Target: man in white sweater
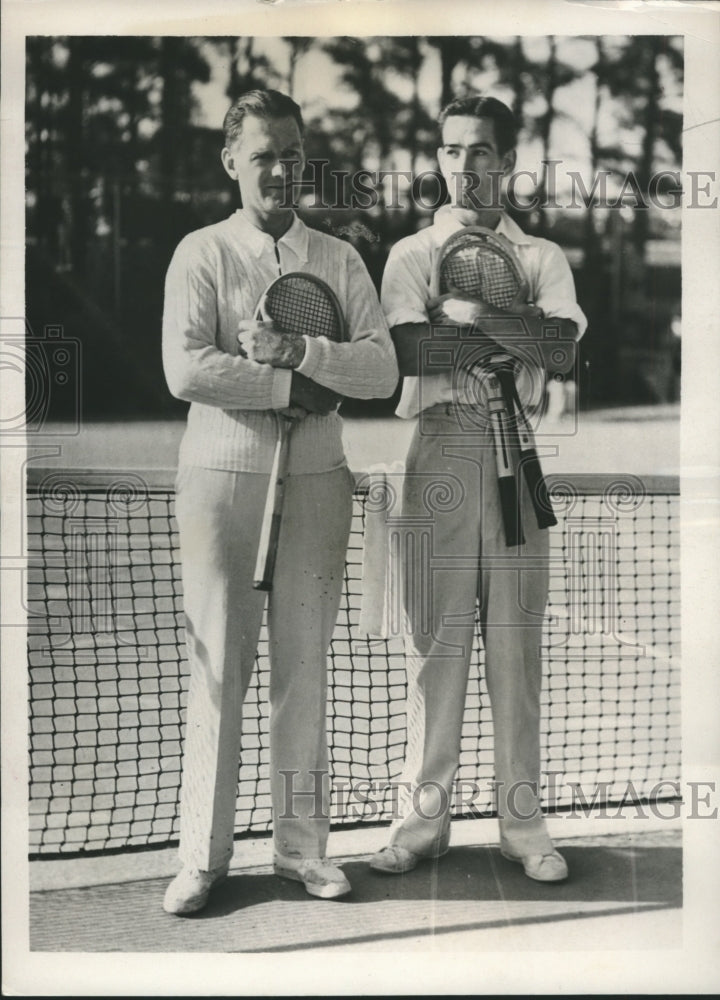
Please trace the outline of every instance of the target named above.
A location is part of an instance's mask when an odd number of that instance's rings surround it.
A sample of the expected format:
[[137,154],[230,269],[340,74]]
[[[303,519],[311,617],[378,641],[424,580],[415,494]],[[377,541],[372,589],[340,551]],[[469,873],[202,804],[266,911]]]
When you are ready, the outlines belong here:
[[[190,678],[181,804],[180,872],[165,892],[164,909],[173,914],[189,914],[205,907],[212,887],[225,877],[232,854],[243,702],[253,670],[265,596],[251,585],[267,487],[281,415],[289,406],[299,419],[292,435],[289,472],[274,580],[267,611],[270,658],[270,738],[275,872],[303,883],[309,894],[332,899],[351,889],[343,873],[325,857],[329,825],[329,789],[326,727],[326,655],[338,612],[350,523],[353,481],[344,456],[336,396],[366,398],[391,396],[399,377],[395,353],[373,285],[359,255],[350,244],[306,227],[289,206],[303,167],[303,122],[299,107],[277,91],[253,91],[238,99],[225,116],[222,165],[241,190],[242,207],[226,220],[187,235],[178,246],[166,277],[162,359],[170,392],[191,404],[180,452],[176,506],[180,538]],[[348,342],[288,335],[252,318],[261,295],[273,278],[290,271],[306,271],[324,280],[335,291],[347,320]]]

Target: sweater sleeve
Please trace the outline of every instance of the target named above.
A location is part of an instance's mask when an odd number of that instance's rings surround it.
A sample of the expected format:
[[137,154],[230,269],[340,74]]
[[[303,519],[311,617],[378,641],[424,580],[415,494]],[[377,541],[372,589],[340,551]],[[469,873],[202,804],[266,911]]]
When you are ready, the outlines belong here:
[[336,343],[324,337],[315,338],[305,337],[306,351],[302,362],[297,370],[302,374],[342,395],[358,399],[383,398],[391,396],[398,382],[397,360],[387,325],[373,284],[362,260],[356,250],[348,244],[339,244],[345,249],[347,274],[345,312],[350,340],[343,343]]
[[179,399],[227,409],[249,409],[254,410],[281,409],[289,404],[291,371],[273,368],[228,353],[218,348],[216,336],[218,322],[217,285],[218,266],[211,245],[199,242],[192,234],[179,244],[168,269],[165,286],[162,347],[165,376],[170,392]]

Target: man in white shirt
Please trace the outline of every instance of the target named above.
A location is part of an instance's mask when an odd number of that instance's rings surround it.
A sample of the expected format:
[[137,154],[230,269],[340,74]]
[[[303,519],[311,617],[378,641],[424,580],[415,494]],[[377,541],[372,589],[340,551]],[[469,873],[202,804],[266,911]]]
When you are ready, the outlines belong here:
[[[577,304],[571,271],[558,245],[527,235],[503,212],[498,181],[515,170],[516,124],[508,107],[493,98],[474,97],[455,101],[441,112],[442,144],[437,155],[451,201],[436,213],[434,224],[399,242],[391,251],[384,274],[381,299],[397,351],[403,388],[397,414],[405,419],[419,418],[406,463],[402,516],[406,531],[405,605],[409,631],[406,641],[408,680],[408,745],[398,820],[394,824],[389,845],[371,859],[372,868],[393,875],[411,870],[424,858],[440,856],[448,850],[453,782],[457,770],[477,600],[479,604],[495,744],[495,776],[502,853],[523,865],[527,876],[543,881],[559,881],[567,876],[566,860],[553,848],[540,807],[540,748],[541,632],[548,592],[548,531],[537,525],[527,486],[518,475],[525,544],[509,547],[503,530],[496,464],[486,398],[461,365],[477,362],[478,352],[452,353],[445,337],[442,351],[426,349],[439,329],[456,332],[483,352],[503,351],[524,363],[515,366],[517,394],[527,406],[546,384],[538,357],[557,359],[558,346],[579,339],[587,323]],[[508,239],[529,281],[529,298],[506,312],[454,291],[431,299],[431,273],[438,249],[452,233],[470,225],[485,226]],[[421,536],[428,532],[428,482],[445,489],[444,501],[434,506],[429,542]],[[542,326],[550,317],[556,337],[546,343]],[[518,341],[519,318],[530,340]]]
[[[180,872],[165,892],[164,909],[184,915],[205,907],[212,887],[225,877],[232,854],[243,702],[254,666],[265,597],[252,583],[269,474],[280,422],[289,407],[298,419],[291,440],[289,473],[273,586],[267,607],[270,659],[270,740],[275,872],[299,881],[315,896],[334,899],[351,889],[343,873],[324,857],[330,820],[326,725],[326,655],[338,612],[350,522],[353,482],[344,457],[337,397],[389,397],[397,384],[397,361],[374,287],[356,250],[347,243],[307,228],[289,206],[303,167],[303,123],[299,107],[277,91],[253,91],[238,99],[225,116],[222,165],[239,186],[243,207],[226,220],[187,235],[178,246],[167,273],[163,327],[163,361],[170,392],[191,404],[179,459],[176,507],[179,528],[190,675],[181,803]],[[335,291],[347,320],[347,343],[289,335],[253,318],[262,293],[275,277],[291,271],[307,271],[324,280]]]

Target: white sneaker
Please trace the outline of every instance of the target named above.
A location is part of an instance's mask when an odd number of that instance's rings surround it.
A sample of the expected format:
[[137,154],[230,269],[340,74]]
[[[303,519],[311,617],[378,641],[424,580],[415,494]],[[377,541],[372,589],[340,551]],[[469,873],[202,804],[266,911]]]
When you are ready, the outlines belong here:
[[346,894],[351,891],[351,885],[341,870],[326,858],[293,858],[276,853],[274,857],[274,871],[276,875],[303,883],[307,892],[314,896],[325,899],[332,899]]
[[376,853],[370,858],[369,865],[371,869],[386,874],[402,874],[407,873],[415,869],[422,860],[436,860],[448,853],[450,844],[450,822],[449,817],[444,825],[441,836],[421,852],[415,851],[395,843],[391,843]]
[[369,862],[370,867],[374,870],[388,874],[402,874],[412,871],[422,859],[420,855],[398,845],[390,845],[373,855]]
[[168,886],[163,903],[163,909],[168,913],[176,915],[187,915],[203,909],[207,903],[211,889],[225,878],[228,872],[228,865],[208,871],[184,867]]
[[569,875],[567,863],[561,854],[556,850],[546,854],[526,855],[522,856],[514,855],[501,847],[501,855],[508,860],[522,864],[526,875],[535,880],[545,882],[556,882],[565,880]]

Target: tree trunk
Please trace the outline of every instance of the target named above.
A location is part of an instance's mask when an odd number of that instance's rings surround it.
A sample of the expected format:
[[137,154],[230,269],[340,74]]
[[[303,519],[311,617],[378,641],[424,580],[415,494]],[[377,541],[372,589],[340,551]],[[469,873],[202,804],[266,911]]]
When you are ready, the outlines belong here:
[[547,110],[540,120],[540,134],[543,146],[543,160],[541,174],[537,193],[539,200],[539,220],[538,231],[539,235],[544,236],[547,230],[547,220],[545,206],[547,191],[547,161],[550,155],[550,139],[554,113],[553,103],[554,99],[554,93],[557,87],[557,72],[556,39],[552,35],[549,40],[550,44],[550,54],[547,66],[547,89],[546,94]]
[[[644,116],[644,134],[640,158],[637,167],[636,176],[639,188],[646,200],[652,174],[655,144],[657,137],[659,121],[659,102],[661,95],[661,88],[657,65],[658,58],[664,44],[663,37],[653,36],[648,43],[647,65],[645,69],[645,75],[648,82],[648,91]],[[632,229],[632,242],[640,259],[644,261],[649,229],[648,209],[636,209]]]
[[512,110],[516,121],[519,127],[523,120],[525,97],[525,89],[524,82],[522,78],[522,71],[524,63],[524,55],[522,47],[522,36],[516,36],[512,54],[514,69],[513,75],[514,79],[514,96]]
[[438,37],[434,41],[438,48],[441,62],[441,108],[454,99],[455,95],[452,84],[452,76],[456,66],[463,54],[463,42],[452,36]]
[[69,241],[71,266],[76,276],[83,276],[86,268],[87,244],[89,233],[89,206],[86,194],[86,184],[83,168],[84,159],[85,61],[85,38],[70,38],[68,42],[69,54],[67,69],[68,97],[66,143],[66,161],[69,175],[70,235]]
[[178,119],[178,95],[176,74],[178,39],[166,36],[161,42],[160,70],[163,84],[161,108],[162,122],[159,136],[160,140],[159,158],[160,162],[160,179],[161,199],[167,222],[171,213],[175,183],[175,170],[180,123]]

